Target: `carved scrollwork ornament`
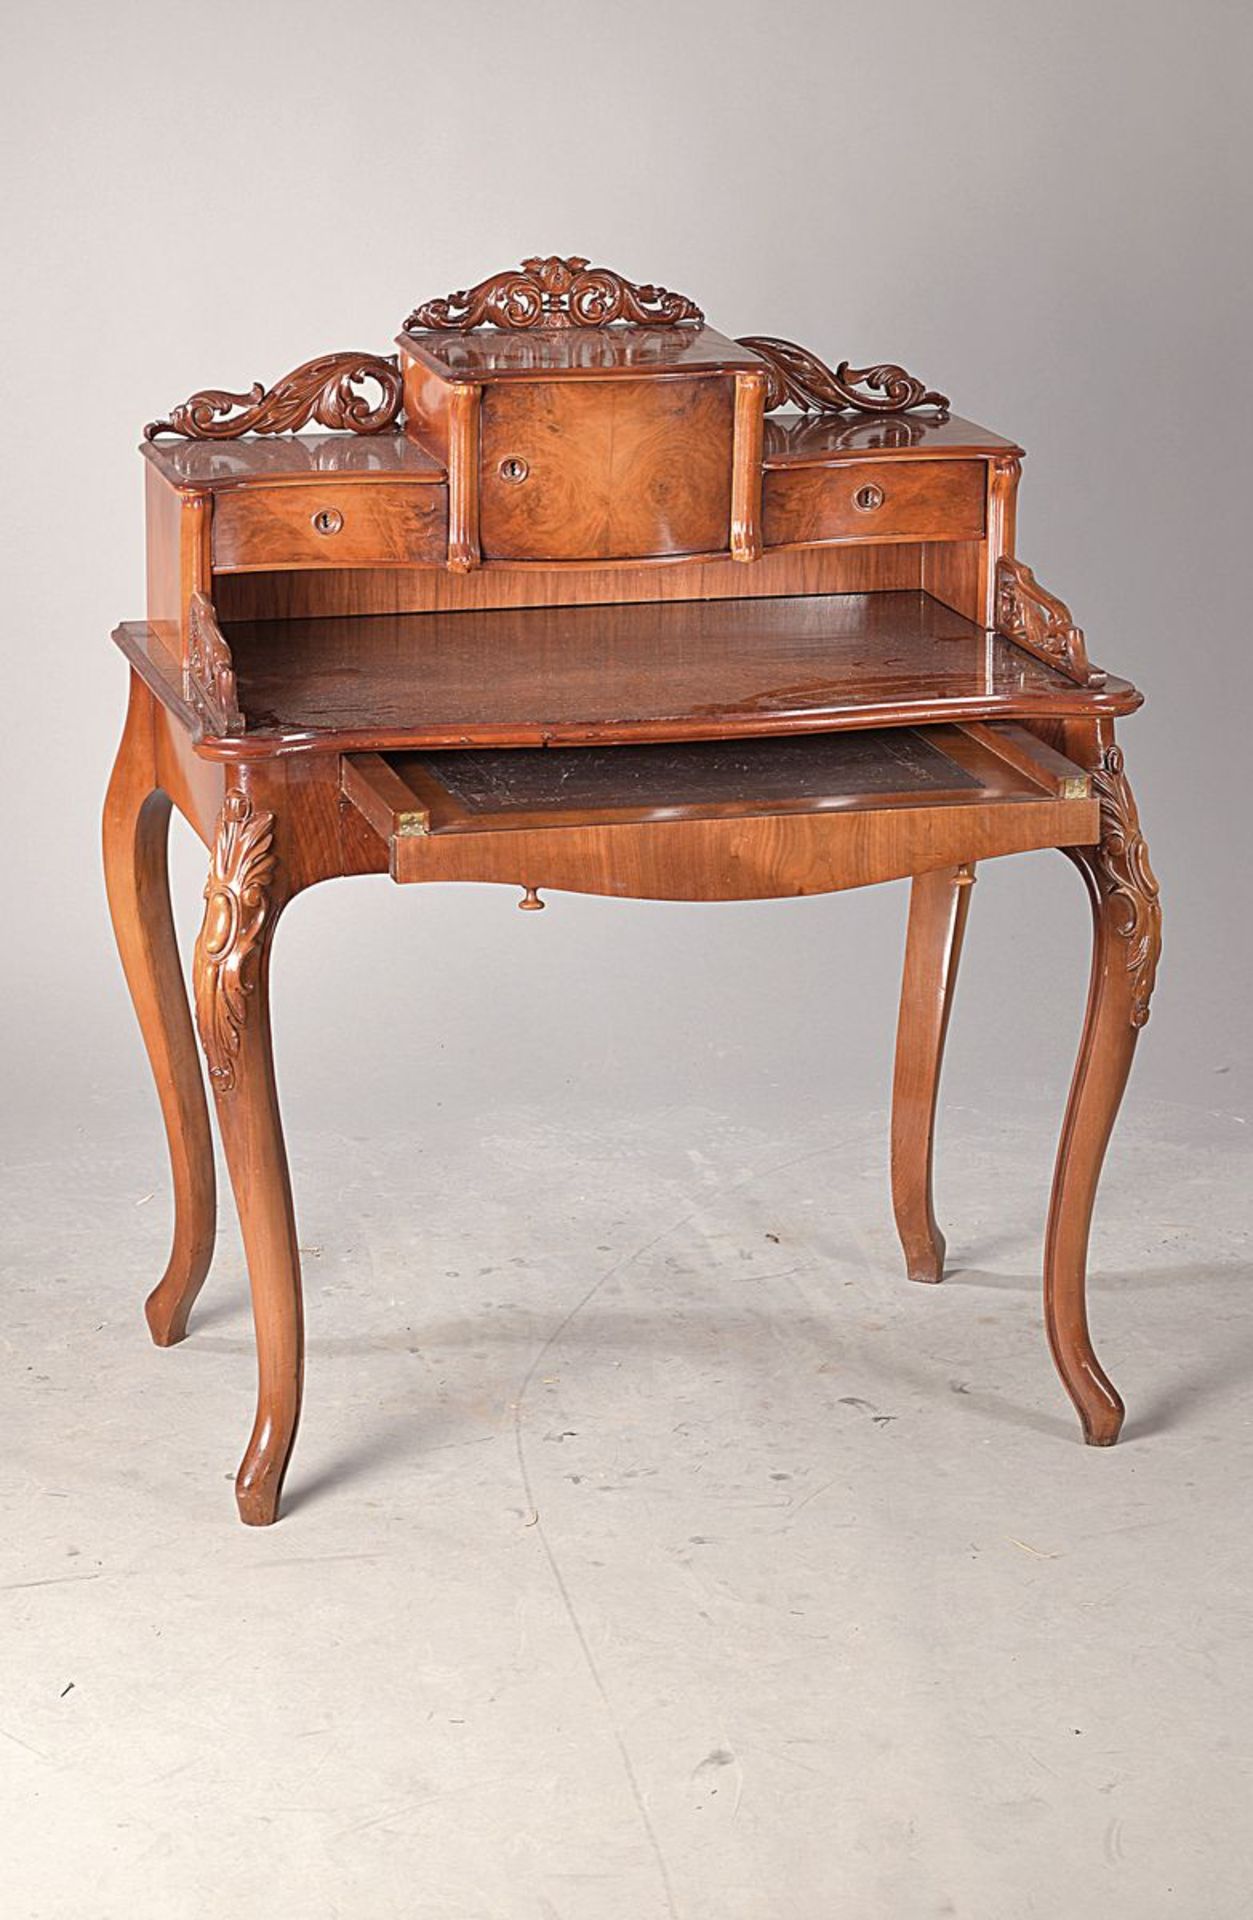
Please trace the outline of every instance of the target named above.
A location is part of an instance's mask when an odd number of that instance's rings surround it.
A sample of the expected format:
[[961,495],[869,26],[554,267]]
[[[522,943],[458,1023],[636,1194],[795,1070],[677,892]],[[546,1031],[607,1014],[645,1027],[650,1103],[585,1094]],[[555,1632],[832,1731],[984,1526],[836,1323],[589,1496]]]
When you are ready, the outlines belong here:
[[[257,382],[245,393],[208,389],[197,392],[163,419],[148,423],[143,436],[151,441],[163,432],[201,440],[236,439],[250,432],[261,434],[296,433],[312,419],[325,428],[368,435],[395,429],[403,400],[403,384],[396,357],[354,352],[329,354],[303,364],[268,390]],[[375,382],[380,394],[375,402],[356,390],[361,382]]]
[[196,1018],[214,1092],[221,1096],[234,1090],[242,1034],[248,1017],[260,959],[259,949],[271,911],[270,891],[276,870],[273,812],[256,808],[244,790],[228,789],[219,817],[209,874],[204,891],[205,909],[195,949],[194,974]]
[[859,412],[900,413],[926,406],[947,414],[950,404],[947,396],[929,388],[897,364],[886,363],[855,370],[845,360],[833,371],[813,353],[792,342],[772,336],[744,336],[736,342],[761,356],[768,368],[766,411],[772,411],[790,403],[801,410],[821,413]]
[[228,644],[217,623],[212,605],[201,591],[191,594],[188,611],[188,652],[185,682],[187,695],[212,731],[228,737],[242,733],[246,725],[239,706],[233,657]]
[[1161,912],[1158,883],[1151,866],[1135,800],[1125,774],[1122,750],[1112,742],[1104,747],[1100,764],[1091,777],[1100,807],[1101,839],[1091,856],[1098,883],[1112,910],[1115,936],[1126,944],[1126,966],[1133,979],[1131,1024],[1138,1029],[1147,1024],[1161,947]]
[[995,618],[997,631],[1062,672],[1079,685],[1100,688],[1107,683],[1107,675],[1088,661],[1084,632],[1074,624],[1070,610],[1063,601],[1040,586],[1030,568],[1016,560],[1004,557],[997,561]]
[[404,330],[468,331],[483,325],[509,330],[550,329],[605,326],[618,321],[653,326],[703,322],[704,314],[688,297],[658,286],[633,283],[609,268],[591,267],[586,257],[536,256],[525,259],[519,268],[491,275],[471,288],[420,304],[404,321]]

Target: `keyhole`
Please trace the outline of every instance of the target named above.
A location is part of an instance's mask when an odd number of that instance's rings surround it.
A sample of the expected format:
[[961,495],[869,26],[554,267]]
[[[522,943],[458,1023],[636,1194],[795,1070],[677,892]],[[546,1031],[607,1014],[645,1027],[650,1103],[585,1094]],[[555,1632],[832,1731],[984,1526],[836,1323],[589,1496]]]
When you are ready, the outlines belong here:
[[342,512],[333,508],[323,508],[313,514],[312,521],[315,530],[321,535],[332,535],[338,533],[344,525]]
[[875,511],[884,504],[885,496],[883,489],[874,484],[868,484],[858,489],[854,496],[854,504],[858,510],[865,512]]
[[501,478],[510,483],[517,484],[522,482],[527,477],[529,470],[527,462],[519,457],[508,457],[500,463],[499,471]]

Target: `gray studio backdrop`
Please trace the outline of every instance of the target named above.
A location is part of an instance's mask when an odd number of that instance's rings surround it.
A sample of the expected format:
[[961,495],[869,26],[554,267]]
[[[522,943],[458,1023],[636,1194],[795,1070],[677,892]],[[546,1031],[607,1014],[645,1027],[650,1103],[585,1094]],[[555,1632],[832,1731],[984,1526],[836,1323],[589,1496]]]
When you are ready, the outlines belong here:
[[[140,425],[198,386],[272,379],[320,350],[384,349],[410,306],[536,251],[577,252],[692,293],[724,331],[780,331],[835,359],[897,359],[953,395],[956,409],[1025,443],[1019,551],[1075,608],[1096,659],[1141,683],[1149,704],[1122,732],[1166,904],[1166,961],[1131,1094],[1237,1113],[1247,1096],[1249,671],[1244,578],[1250,538],[1248,123],[1249,9],[1239,4],[966,3],[663,4],[257,5],[141,0],[127,6],[14,7],[4,29],[5,242],[4,651],[3,1015],[11,1152],[45,1139],[82,1153],[123,1126],[151,1127],[150,1174],[156,1176],[155,1113],[108,933],[97,853],[98,810],[123,713],[126,676],[108,630],[143,611]],[[748,1114],[885,1100],[905,902],[903,887],[803,902],[698,908],[554,896],[544,916],[519,915],[511,890],[395,889],[381,878],[316,890],[289,913],[276,952],[276,1031],[294,1149],[304,1127],[437,1129],[511,1103],[686,1105]],[[1083,1001],[1086,906],[1064,861],[1039,855],[989,865],[978,886],[950,1058],[950,1099],[1063,1091]],[[202,850],[176,825],[173,880],[189,945],[203,876]]]

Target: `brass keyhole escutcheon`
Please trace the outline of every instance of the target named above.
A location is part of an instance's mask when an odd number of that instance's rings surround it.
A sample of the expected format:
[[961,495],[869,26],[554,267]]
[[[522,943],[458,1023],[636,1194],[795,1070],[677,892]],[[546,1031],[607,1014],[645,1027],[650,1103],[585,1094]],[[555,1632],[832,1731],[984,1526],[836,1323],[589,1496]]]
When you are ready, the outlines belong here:
[[861,512],[873,512],[882,506],[886,497],[883,489],[874,483],[863,486],[856,491],[853,497],[855,507]]
[[525,480],[529,472],[528,462],[519,457],[508,457],[500,463],[499,472],[502,479],[513,484],[519,484]]
[[343,515],[338,509],[324,508],[315,512],[312,517],[312,523],[315,531],[322,535],[333,535],[342,530],[344,524]]

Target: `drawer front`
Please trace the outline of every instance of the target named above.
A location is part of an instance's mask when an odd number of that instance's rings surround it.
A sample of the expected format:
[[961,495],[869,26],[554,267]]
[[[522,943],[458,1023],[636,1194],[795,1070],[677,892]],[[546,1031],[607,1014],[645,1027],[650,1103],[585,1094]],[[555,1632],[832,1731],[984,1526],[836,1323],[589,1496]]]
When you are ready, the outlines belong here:
[[218,493],[213,511],[213,569],[223,572],[278,568],[348,568],[380,565],[443,564],[447,550],[447,494],[443,484],[376,483],[353,485],[318,484],[240,489]]
[[500,383],[483,394],[480,450],[480,539],[483,559],[599,561],[727,551],[729,543],[734,384],[730,377],[711,378]]
[[1099,807],[1085,771],[1015,727],[944,727],[664,746],[345,755],[340,785],[349,804],[388,850],[389,871],[397,882],[475,880],[630,897],[706,900],[782,897],[840,889],[1037,847],[1091,844],[1099,834]]
[[901,460],[857,463],[836,467],[768,471],[764,477],[763,514],[764,537],[766,546],[808,545],[834,541],[872,541],[879,538],[933,540],[982,538],[985,518],[985,467],[982,461]]

